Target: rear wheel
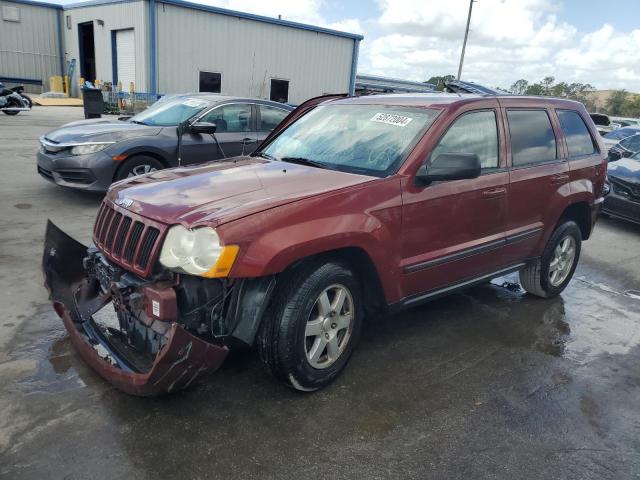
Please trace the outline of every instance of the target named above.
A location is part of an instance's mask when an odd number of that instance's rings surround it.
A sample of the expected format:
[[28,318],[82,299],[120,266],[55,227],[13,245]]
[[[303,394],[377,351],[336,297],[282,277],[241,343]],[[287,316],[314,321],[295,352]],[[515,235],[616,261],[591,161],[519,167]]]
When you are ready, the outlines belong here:
[[258,335],[257,346],[261,359],[271,374],[291,387],[303,391],[313,391],[324,387],[336,378],[345,367],[350,357],[359,334],[362,320],[363,308],[359,284],[352,272],[342,264],[336,263],[313,264],[281,278],[280,286],[268,310]]
[[122,179],[130,178],[163,169],[164,165],[157,159],[144,155],[139,155],[128,159],[119,167],[116,173],[115,181],[124,180]]
[[551,236],[540,259],[520,272],[520,281],[523,287],[528,293],[544,298],[548,298],[558,295],[566,288],[574,273],[579,259],[581,248],[581,230],[574,221],[565,221],[558,226]]

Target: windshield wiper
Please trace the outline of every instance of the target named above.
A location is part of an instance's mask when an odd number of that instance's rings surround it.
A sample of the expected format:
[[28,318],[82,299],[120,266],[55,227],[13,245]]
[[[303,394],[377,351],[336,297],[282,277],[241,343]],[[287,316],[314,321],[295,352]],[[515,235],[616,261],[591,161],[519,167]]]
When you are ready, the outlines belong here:
[[147,125],[146,123],[136,120],[130,119],[129,121],[132,123],[142,125]]
[[282,157],[281,161],[292,163],[320,168],[330,168],[326,163],[319,162],[302,157]]
[[255,157],[261,157],[271,161],[276,161],[279,160],[275,157],[269,154],[262,152],[255,152],[250,155],[250,156]]

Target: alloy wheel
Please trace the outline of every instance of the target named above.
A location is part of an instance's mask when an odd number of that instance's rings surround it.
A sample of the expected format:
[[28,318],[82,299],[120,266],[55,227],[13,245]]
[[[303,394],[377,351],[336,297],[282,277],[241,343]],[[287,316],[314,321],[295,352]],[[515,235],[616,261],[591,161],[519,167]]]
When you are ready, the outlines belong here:
[[354,314],[354,303],[353,298],[348,288],[340,284],[334,284],[323,290],[317,298],[307,321],[305,329],[305,347],[306,357],[310,365],[317,369],[324,369],[334,364],[345,350],[352,335]]
[[549,267],[549,281],[552,286],[557,287],[561,285],[566,280],[570,273],[574,263],[576,254],[576,243],[574,239],[570,234],[559,241],[555,248]]

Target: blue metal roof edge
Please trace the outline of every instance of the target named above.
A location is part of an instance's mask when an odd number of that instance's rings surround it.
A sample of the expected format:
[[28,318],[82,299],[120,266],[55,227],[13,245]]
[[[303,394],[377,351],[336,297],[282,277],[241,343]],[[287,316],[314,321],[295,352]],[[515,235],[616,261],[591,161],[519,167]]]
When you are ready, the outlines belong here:
[[[163,3],[213,13],[267,23],[321,33],[358,40],[364,40],[362,35],[339,31],[317,26],[311,25],[259,15],[196,3],[184,0],[157,0],[156,4]],[[65,9],[69,9],[86,7],[109,4],[123,3],[137,0],[89,0],[89,1],[70,4],[61,6]]]
[[37,6],[57,9],[62,11],[63,7],[63,6],[59,4],[50,3],[46,2],[35,1],[21,0],[6,0],[6,1],[19,4]]

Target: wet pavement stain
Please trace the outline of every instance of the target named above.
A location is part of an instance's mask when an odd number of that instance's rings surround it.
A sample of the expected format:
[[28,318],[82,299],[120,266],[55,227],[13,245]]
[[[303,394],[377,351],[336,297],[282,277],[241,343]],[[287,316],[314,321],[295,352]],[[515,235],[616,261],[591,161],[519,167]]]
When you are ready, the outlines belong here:
[[19,203],[14,205],[15,208],[23,210],[32,208],[32,204],[26,203]]

